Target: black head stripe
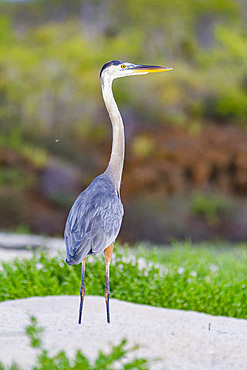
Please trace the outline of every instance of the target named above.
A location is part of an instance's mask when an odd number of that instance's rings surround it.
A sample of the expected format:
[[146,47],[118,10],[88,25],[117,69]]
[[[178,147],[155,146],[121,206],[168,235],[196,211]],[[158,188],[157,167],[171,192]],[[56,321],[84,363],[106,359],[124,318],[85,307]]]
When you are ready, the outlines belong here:
[[122,61],[118,60],[113,60],[111,61],[110,61],[104,64],[100,72],[100,76],[101,76],[103,71],[108,67],[112,65],[119,65],[123,63]]

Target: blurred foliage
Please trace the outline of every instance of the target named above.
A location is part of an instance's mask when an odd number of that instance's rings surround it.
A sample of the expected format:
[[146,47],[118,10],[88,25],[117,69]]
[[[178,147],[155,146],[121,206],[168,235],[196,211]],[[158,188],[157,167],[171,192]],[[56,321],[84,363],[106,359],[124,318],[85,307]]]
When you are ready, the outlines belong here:
[[[98,76],[101,65],[111,59],[120,59],[146,63],[165,64],[174,67],[174,71],[165,75],[164,80],[157,76],[147,77],[134,81],[121,81],[118,87],[116,96],[124,116],[130,109],[134,118],[134,125],[141,121],[144,127],[151,130],[160,125],[195,125],[199,121],[201,125],[209,120],[246,126],[247,100],[247,78],[246,74],[247,48],[247,38],[246,21],[244,4],[235,0],[200,1],[194,0],[172,2],[157,0],[151,3],[147,1],[99,1],[73,0],[69,2],[62,0],[35,0],[22,2],[13,2],[1,1],[0,6],[0,106],[1,136],[9,136],[17,125],[29,140],[39,139],[39,145],[48,145],[49,138],[58,136],[72,144],[73,159],[77,157],[78,152],[77,141],[104,140],[108,132],[107,117],[102,103]],[[59,155],[69,155],[63,152],[62,146],[56,148]],[[47,138],[41,144],[42,136]],[[132,99],[129,98],[130,85]]]
[[[162,81],[158,78],[147,78],[134,82],[125,82],[118,87],[118,100],[123,104],[127,103],[140,119],[148,109],[148,119],[150,127],[156,121],[173,124],[181,123],[186,124],[190,119],[206,119],[209,109],[208,105],[213,99],[213,106],[210,106],[210,119],[233,120],[235,124],[247,124],[244,120],[247,109],[246,73],[247,55],[247,36],[244,6],[236,0],[199,1],[193,0],[172,2],[157,0],[153,2],[143,1],[85,1],[52,1],[38,0],[25,2],[2,2],[0,22],[0,117],[3,123],[3,128],[8,131],[14,125],[21,124],[24,130],[42,133],[54,132],[85,137],[90,136],[92,124],[96,135],[98,131],[93,122],[100,124],[103,107],[101,103],[98,75],[101,65],[108,60],[117,58],[125,60],[166,64],[174,66],[174,72],[166,75]],[[129,99],[129,87],[131,83],[133,99]]]
[[[110,1],[96,0],[32,0],[26,1],[0,1],[0,150],[12,149],[26,165],[34,167],[35,175],[29,173],[25,178],[17,160],[14,166],[9,157],[0,168],[0,199],[4,198],[7,187],[13,187],[20,210],[25,204],[25,198],[20,192],[37,186],[38,176],[48,164],[51,158],[60,158],[66,163],[73,163],[83,169],[84,177],[81,184],[86,186],[95,174],[105,168],[110,150],[110,123],[101,97],[99,73],[101,67],[107,60],[118,59],[134,62],[167,65],[175,69],[161,76],[144,76],[140,79],[117,81],[115,95],[126,123],[127,155],[137,160],[155,158],[159,164],[152,165],[156,175],[162,173],[163,159],[171,155],[156,147],[157,139],[161,131],[168,127],[187,129],[194,136],[207,125],[214,123],[246,130],[247,126],[247,21],[246,5],[243,0],[173,0],[136,1],[124,0]],[[241,184],[238,188],[244,189],[246,182],[244,175],[247,158],[239,174]],[[168,170],[176,175],[179,171],[189,174],[191,169],[184,168],[177,171],[175,162]],[[64,194],[58,195],[54,202],[69,205]],[[157,185],[153,184],[148,189],[156,189]],[[177,193],[177,187],[170,192]],[[165,173],[162,181],[167,180]],[[9,191],[8,199],[12,197]]]
[[205,217],[210,226],[218,226],[220,223],[221,217],[231,213],[233,206],[229,203],[229,199],[221,194],[211,194],[197,193],[192,196],[192,199],[190,209],[192,216],[198,216]]

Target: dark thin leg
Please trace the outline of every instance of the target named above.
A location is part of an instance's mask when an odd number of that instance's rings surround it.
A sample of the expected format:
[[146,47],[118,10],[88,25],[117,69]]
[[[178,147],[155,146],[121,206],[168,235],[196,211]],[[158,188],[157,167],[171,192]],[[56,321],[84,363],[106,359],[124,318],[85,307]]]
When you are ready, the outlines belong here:
[[105,294],[106,308],[107,318],[107,322],[110,323],[110,315],[109,302],[110,296],[109,277],[109,268],[112,256],[112,253],[114,244],[112,243],[109,247],[105,249],[106,270],[106,281]]
[[106,282],[105,293],[106,309],[107,318],[107,322],[110,323],[110,317],[109,302],[110,296],[109,279],[109,266],[110,265],[106,266]]
[[85,295],[85,286],[84,282],[85,270],[85,266],[86,258],[85,258],[82,263],[82,276],[81,280],[80,295],[80,302],[79,313],[79,317],[78,324],[81,324],[82,313],[84,297]]

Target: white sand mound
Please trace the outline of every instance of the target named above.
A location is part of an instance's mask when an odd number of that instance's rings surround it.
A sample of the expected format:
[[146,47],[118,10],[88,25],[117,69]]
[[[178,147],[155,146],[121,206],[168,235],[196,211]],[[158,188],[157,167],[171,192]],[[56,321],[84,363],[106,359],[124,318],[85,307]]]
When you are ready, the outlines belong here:
[[24,299],[0,303],[0,361],[7,365],[15,360],[25,369],[29,369],[35,360],[35,352],[30,347],[24,329],[29,323],[29,315],[35,315],[38,319],[39,325],[45,328],[43,339],[45,348],[49,349],[51,354],[55,354],[60,350],[65,350],[69,356],[73,357],[76,349],[81,349],[83,353],[91,359],[95,358],[99,349],[108,352],[111,344],[119,344],[122,338],[127,338],[129,345],[138,344],[142,347],[135,354],[152,360],[159,358],[160,360],[151,363],[150,369],[187,369],[218,369],[247,369],[247,321],[223,317],[216,317],[194,312],[165,309],[123,302],[115,299],[110,299],[111,317],[111,324],[106,324],[105,303],[103,297],[89,296],[85,297],[83,321],[82,325],[77,324],[79,298],[74,296],[53,296]]

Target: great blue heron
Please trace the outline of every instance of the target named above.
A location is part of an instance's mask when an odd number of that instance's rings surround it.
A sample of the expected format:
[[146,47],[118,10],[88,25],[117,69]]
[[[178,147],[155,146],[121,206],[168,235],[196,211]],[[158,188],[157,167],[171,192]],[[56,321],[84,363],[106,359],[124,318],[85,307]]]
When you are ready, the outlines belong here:
[[109,114],[112,125],[112,149],[109,163],[104,173],[95,178],[92,182],[78,197],[71,208],[66,224],[64,236],[66,245],[67,257],[66,261],[68,265],[82,263],[82,273],[80,293],[79,319],[78,323],[81,324],[81,319],[85,289],[84,278],[86,257],[91,254],[98,255],[104,252],[106,264],[106,277],[105,298],[106,304],[107,322],[110,323],[109,299],[110,298],[109,279],[109,269],[114,243],[120,229],[124,212],[123,206],[120,199],[120,186],[123,168],[125,143],[123,122],[112,92],[112,83],[114,79],[127,76],[139,75],[156,72],[161,72],[170,70],[173,68],[145,65],[140,65],[114,60],[104,64],[100,73],[102,92],[106,108]]

